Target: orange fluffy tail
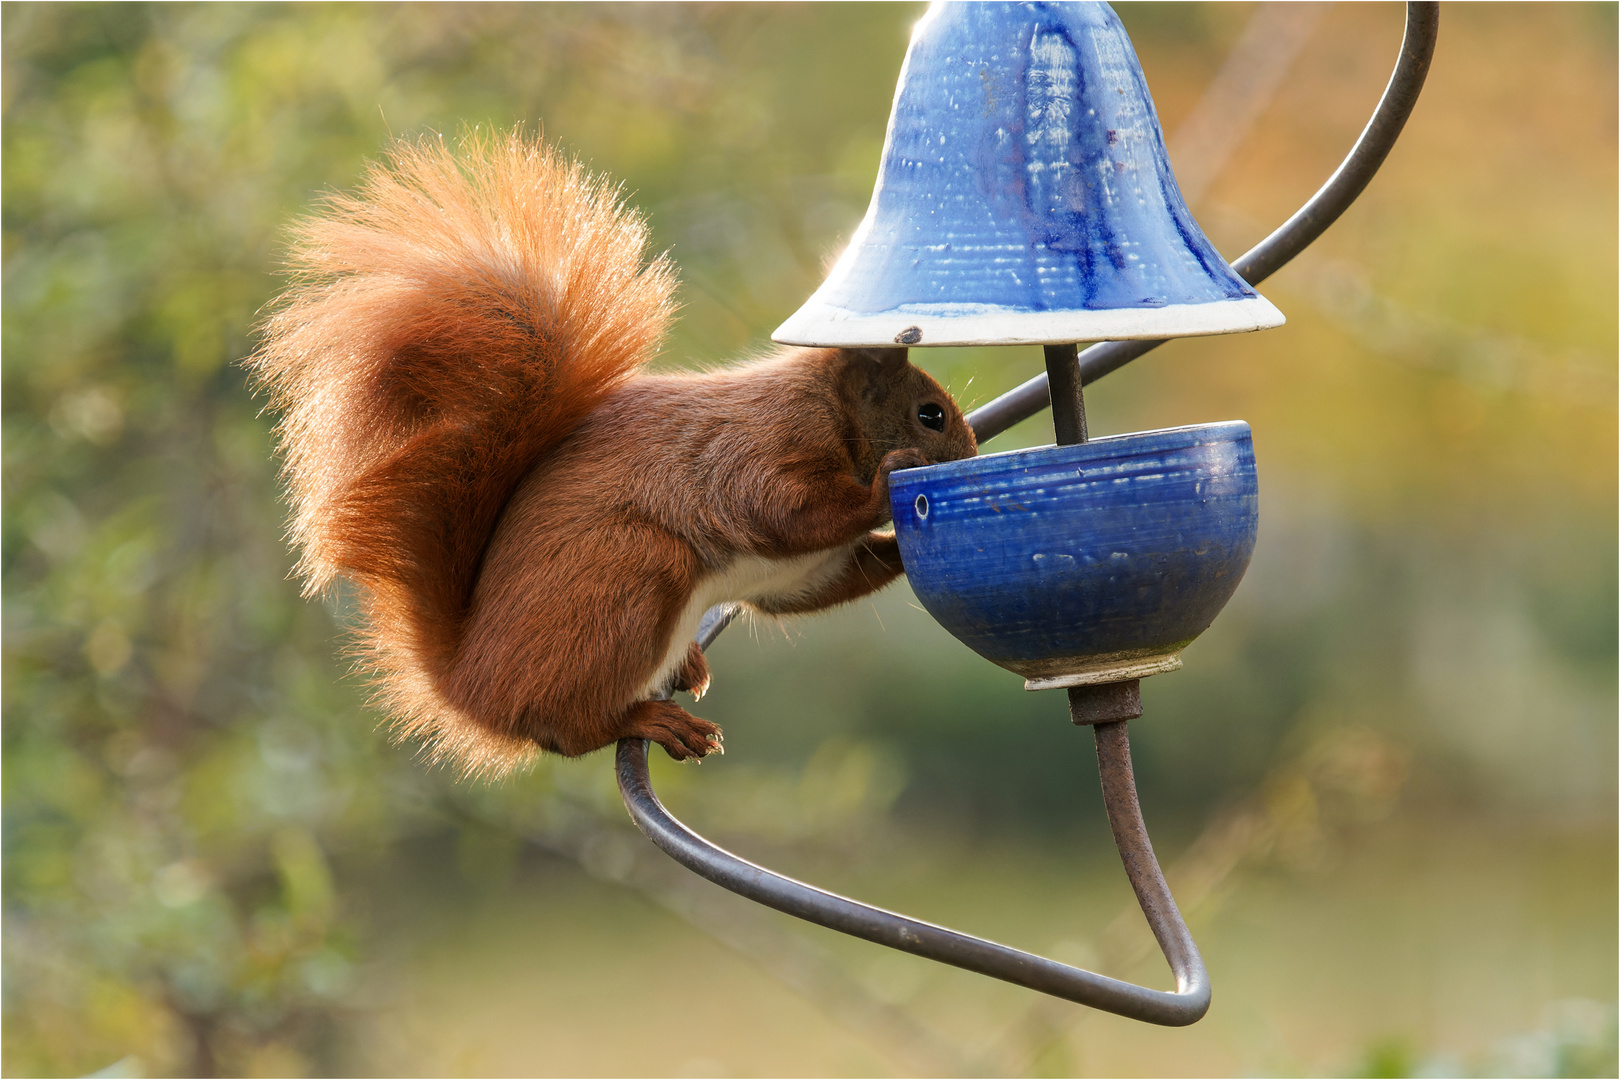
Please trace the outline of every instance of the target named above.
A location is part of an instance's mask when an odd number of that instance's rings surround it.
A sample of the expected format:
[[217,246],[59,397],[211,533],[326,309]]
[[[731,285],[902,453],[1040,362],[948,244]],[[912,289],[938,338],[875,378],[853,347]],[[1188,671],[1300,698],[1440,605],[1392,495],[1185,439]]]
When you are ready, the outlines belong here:
[[297,571],[311,594],[342,574],[364,587],[368,608],[363,637],[390,703],[414,727],[433,711],[431,687],[453,658],[482,556],[503,507],[528,469],[656,351],[672,312],[673,272],[664,257],[646,262],[647,226],[612,187],[538,142],[515,132],[496,138],[469,136],[455,153],[438,140],[399,144],[367,174],[359,194],[330,196],[321,211],[295,228],[290,261],[296,278],[263,326],[263,345],[248,364],[282,415],[278,430],[293,513],[289,534],[301,553]]

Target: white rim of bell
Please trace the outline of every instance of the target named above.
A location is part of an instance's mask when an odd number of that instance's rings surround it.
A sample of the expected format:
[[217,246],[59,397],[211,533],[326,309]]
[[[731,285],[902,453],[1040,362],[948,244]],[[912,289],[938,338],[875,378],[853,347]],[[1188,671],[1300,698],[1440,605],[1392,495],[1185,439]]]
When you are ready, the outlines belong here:
[[781,344],[820,347],[964,346],[977,345],[1054,344],[1114,340],[1151,340],[1248,332],[1283,325],[1286,317],[1269,301],[1259,295],[1249,298],[1157,307],[1096,310],[1031,311],[990,305],[911,305],[878,314],[861,314],[811,300],[772,333],[772,340]]

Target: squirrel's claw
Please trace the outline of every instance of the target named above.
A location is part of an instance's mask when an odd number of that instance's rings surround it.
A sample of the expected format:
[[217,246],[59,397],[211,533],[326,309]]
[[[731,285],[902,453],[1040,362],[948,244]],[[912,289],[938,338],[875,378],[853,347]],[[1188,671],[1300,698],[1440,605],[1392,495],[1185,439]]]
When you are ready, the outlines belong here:
[[686,657],[675,675],[675,689],[692,692],[694,702],[701,700],[711,684],[711,673],[701,648],[694,642],[689,645]]

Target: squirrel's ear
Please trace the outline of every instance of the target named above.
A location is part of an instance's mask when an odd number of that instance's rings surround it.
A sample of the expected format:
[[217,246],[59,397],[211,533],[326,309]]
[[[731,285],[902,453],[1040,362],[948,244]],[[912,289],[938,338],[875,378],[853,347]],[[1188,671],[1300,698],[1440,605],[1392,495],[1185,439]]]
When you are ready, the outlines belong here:
[[843,378],[863,399],[875,401],[886,397],[890,387],[898,381],[908,364],[908,350],[904,348],[845,348],[836,351]]
[[850,381],[864,399],[875,401],[885,397],[908,363],[908,350],[904,348],[851,348],[837,350],[842,359],[843,378]]
[[909,359],[909,350],[904,347],[873,347],[848,350],[853,354],[878,365],[880,371],[885,378],[891,377],[907,366]]

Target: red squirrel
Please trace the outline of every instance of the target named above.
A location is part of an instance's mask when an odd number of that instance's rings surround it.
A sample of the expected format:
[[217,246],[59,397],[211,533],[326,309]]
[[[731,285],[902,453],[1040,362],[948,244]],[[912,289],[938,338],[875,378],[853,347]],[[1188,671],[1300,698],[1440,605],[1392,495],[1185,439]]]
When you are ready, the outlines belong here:
[[281,414],[277,430],[306,595],[346,576],[362,589],[360,648],[398,730],[468,773],[502,775],[544,750],[575,757],[631,736],[654,740],[680,761],[720,748],[720,728],[655,695],[673,688],[703,695],[710,672],[692,637],[707,607],[731,600],[771,616],[816,611],[872,593],[904,572],[889,522],[888,473],[976,454],[976,442],[955,401],[901,349],[787,349],[750,362],[701,373],[647,373],[673,312],[674,272],[666,256],[647,260],[648,227],[612,186],[528,135],[468,136],[457,153],[440,141],[398,142],[366,175],[357,194],[335,194],[292,231],[292,283],[271,311],[249,369]]

